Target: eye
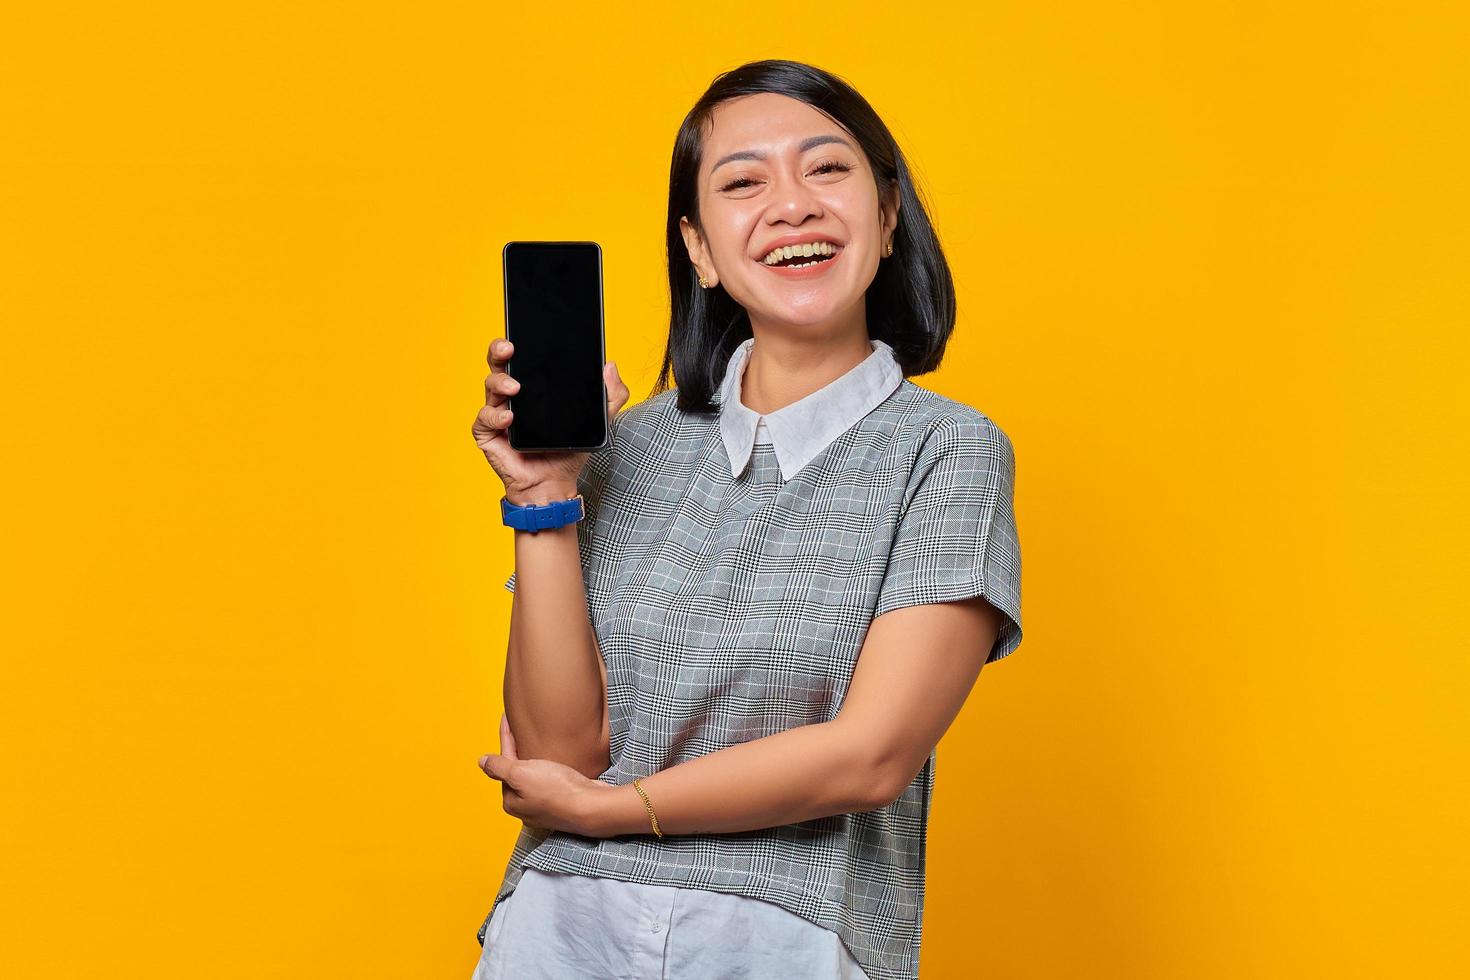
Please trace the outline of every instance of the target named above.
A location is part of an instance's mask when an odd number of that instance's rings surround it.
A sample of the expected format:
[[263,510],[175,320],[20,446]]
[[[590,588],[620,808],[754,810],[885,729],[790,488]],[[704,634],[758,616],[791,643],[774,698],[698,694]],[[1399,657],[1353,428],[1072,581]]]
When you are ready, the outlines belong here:
[[[822,174],[834,172],[851,172],[851,167],[835,160],[830,160],[822,163],[812,170],[812,174]],[[741,189],[747,186],[753,186],[755,182],[747,178],[741,177],[724,185],[718,189],[722,192]]]
[[835,160],[833,161],[827,161],[819,165],[812,173],[841,172],[849,172],[852,168]]

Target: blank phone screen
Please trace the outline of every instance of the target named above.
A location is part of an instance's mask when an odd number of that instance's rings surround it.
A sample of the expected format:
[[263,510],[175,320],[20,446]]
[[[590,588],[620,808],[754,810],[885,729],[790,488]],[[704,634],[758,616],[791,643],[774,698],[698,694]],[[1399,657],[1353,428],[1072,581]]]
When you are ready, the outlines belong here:
[[515,347],[506,369],[522,386],[507,402],[513,414],[509,432],[512,447],[518,450],[582,450],[602,447],[607,434],[607,404],[602,372],[604,357],[601,251],[596,242],[510,242],[503,251],[507,337]]

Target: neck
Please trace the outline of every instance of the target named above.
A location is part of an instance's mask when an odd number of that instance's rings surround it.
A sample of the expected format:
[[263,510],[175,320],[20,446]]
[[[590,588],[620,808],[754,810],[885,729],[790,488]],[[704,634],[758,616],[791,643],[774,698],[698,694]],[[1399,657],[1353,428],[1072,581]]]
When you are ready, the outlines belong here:
[[864,324],[855,329],[848,330],[839,335],[814,338],[794,337],[789,329],[775,331],[753,326],[754,339],[741,381],[741,403],[761,415],[772,413],[819,390],[845,374],[874,353]]

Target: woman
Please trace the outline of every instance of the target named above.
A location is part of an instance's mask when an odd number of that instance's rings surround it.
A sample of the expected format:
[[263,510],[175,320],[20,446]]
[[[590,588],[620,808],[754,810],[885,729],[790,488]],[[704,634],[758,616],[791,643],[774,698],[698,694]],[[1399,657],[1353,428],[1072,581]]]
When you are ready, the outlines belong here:
[[593,454],[518,455],[507,443],[510,343],[496,339],[475,435],[515,505],[543,505],[582,494],[583,520],[547,531],[518,531],[500,754],[482,757],[481,768],[502,783],[504,808],[526,822],[479,938],[484,950],[474,980],[539,977],[846,977],[917,978],[924,889],[924,850],[936,744],[958,713],[981,668],[1020,645],[1019,551],[1012,501],[1014,464],[1010,439],[980,411],[907,381],[938,366],[955,319],[952,277],[893,137],[863,98],[835,76],[801,63],[762,60],[719,76],[683,121],[672,161],[668,237],[672,322],[659,388],[623,413],[628,393],[612,363],[605,367],[613,441]]

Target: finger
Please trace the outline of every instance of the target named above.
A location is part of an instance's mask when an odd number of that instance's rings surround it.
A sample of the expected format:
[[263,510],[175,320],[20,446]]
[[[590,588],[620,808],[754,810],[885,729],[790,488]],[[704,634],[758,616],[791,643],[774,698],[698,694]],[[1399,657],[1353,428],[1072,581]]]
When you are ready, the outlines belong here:
[[530,815],[530,809],[527,805],[524,797],[513,790],[507,789],[503,792],[502,807],[506,813],[523,820]]
[[505,364],[513,354],[514,346],[508,339],[498,337],[492,340],[487,356],[487,360],[493,372],[504,369]]
[[498,754],[487,754],[481,758],[480,767],[487,775],[508,784],[512,768],[514,763],[503,756]]
[[493,339],[486,357],[491,370],[485,381],[487,404],[500,404],[506,393],[500,389],[501,379],[510,377],[507,368],[507,363],[514,351],[513,343],[500,337]]
[[515,740],[508,721],[508,717],[503,713],[501,724],[501,753],[509,758],[518,759]]
[[629,398],[630,393],[628,388],[621,378],[615,362],[608,362],[604,367],[604,377],[608,393],[608,404],[609,416],[615,416]]
[[509,396],[513,396],[519,392],[521,385],[519,381],[504,371],[494,371],[485,377],[486,405],[498,406],[503,404]]
[[478,446],[487,451],[501,441],[508,441],[508,435],[506,431],[509,421],[501,422],[496,414],[499,410],[487,407],[481,409],[472,425],[471,430],[472,437]]
[[488,404],[477,412],[476,424],[492,430],[502,430],[508,427],[513,418],[513,410],[509,408],[494,406]]

